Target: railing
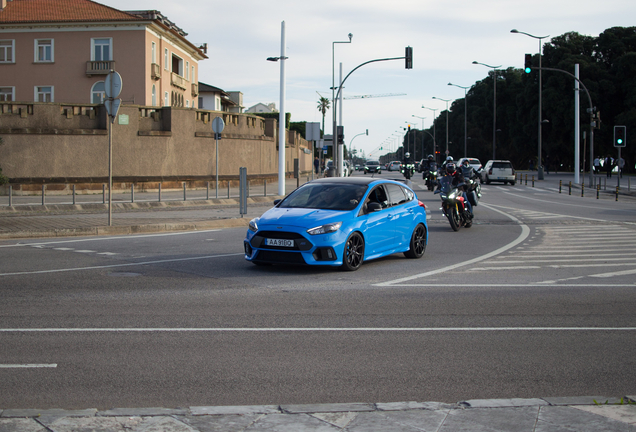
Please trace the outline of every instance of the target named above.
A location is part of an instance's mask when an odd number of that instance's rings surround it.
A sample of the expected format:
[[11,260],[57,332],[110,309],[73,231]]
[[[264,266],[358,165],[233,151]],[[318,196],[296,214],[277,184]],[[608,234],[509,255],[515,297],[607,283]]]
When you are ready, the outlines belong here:
[[186,86],[185,79],[179,75],[173,72],[171,74],[171,83],[172,85],[182,89],[182,90],[186,90]]
[[87,61],[86,66],[86,75],[90,77],[90,76],[95,75],[105,75],[109,74],[110,70],[115,70],[115,61]]

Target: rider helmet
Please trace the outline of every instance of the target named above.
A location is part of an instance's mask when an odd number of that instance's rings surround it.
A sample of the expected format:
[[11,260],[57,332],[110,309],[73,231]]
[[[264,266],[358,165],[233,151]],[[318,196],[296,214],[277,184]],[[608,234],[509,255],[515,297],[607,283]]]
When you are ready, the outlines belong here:
[[454,175],[456,171],[456,166],[454,162],[450,162],[446,164],[446,170],[447,174]]
[[464,159],[462,163],[462,166],[466,167],[470,166],[469,163],[468,159]]
[[431,154],[430,153],[427,157],[428,161],[433,161],[434,159],[433,155]]

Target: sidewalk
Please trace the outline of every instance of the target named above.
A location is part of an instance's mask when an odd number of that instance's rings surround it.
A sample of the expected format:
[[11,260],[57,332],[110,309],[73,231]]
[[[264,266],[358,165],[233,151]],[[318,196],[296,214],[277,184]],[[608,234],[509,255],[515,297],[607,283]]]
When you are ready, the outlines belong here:
[[69,410],[6,409],[0,412],[0,430],[21,432],[66,431],[168,431],[172,432],[215,431],[235,432],[244,431],[347,431],[351,432],[374,431],[390,432],[455,431],[488,432],[505,431],[532,432],[555,431],[636,431],[636,396],[630,396],[628,400],[619,398],[598,396],[594,397],[554,397],[530,399],[503,399],[469,400],[451,404],[435,402],[355,403],[303,405],[235,406],[206,406],[183,408],[123,408],[100,411],[95,409]]

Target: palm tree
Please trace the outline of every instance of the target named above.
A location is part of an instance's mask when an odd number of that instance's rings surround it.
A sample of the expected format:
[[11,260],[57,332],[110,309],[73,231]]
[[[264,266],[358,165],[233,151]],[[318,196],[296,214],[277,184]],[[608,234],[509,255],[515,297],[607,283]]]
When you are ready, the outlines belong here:
[[329,99],[321,96],[320,97],[317,108],[322,114],[322,129],[324,133],[325,121],[325,116],[327,111],[330,107],[330,103]]

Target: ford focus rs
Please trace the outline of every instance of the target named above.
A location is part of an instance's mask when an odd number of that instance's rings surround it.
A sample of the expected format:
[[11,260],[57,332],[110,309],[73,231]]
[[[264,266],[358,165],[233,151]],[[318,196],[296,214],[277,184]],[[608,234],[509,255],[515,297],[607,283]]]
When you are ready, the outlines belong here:
[[275,201],[275,206],[260,217],[250,221],[244,244],[245,258],[255,264],[302,264],[340,267],[349,271],[357,270],[363,262],[396,253],[402,253],[409,258],[420,258],[424,254],[428,239],[425,205],[419,201],[411,188],[397,181],[371,178],[350,177],[346,178],[322,178],[305,184],[280,201]]

